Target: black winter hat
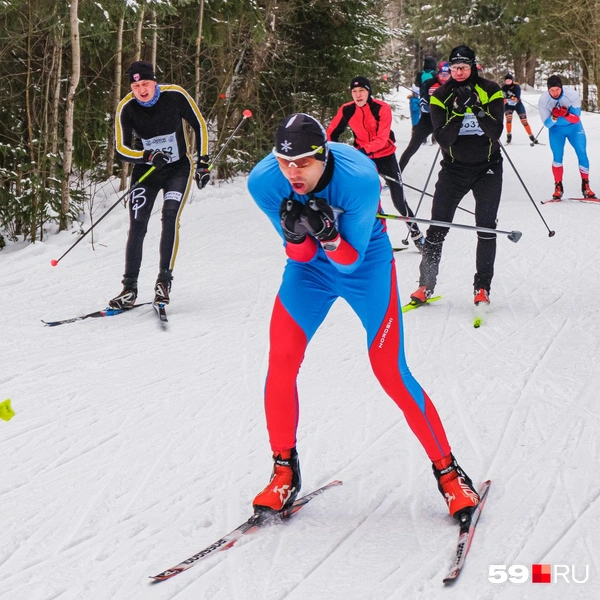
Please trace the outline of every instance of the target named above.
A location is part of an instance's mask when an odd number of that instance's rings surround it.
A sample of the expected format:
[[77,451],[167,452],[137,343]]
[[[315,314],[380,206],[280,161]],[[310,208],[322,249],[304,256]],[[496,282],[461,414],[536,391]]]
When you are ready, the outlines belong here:
[[504,76],[504,80],[509,80],[514,81],[514,75],[509,72]]
[[303,113],[294,113],[283,120],[278,127],[275,137],[275,146],[272,153],[277,157],[289,160],[313,156],[318,160],[326,161],[328,151],[326,133],[320,122],[310,115]]
[[456,47],[451,51],[448,62],[452,65],[453,64],[467,64],[473,66],[476,64],[476,59],[475,52],[466,45],[461,45]]
[[369,96],[371,96],[372,90],[371,84],[369,80],[365,77],[361,76],[357,76],[351,81],[350,86],[350,90],[351,90],[357,87],[361,87],[365,89],[369,92]]
[[436,59],[432,56],[426,56],[424,59],[424,63],[423,70],[427,70],[432,71],[436,70],[437,63]]
[[547,83],[547,88],[549,89],[552,87],[558,87],[562,88],[563,84],[561,78],[557,75],[553,75],[548,78]]
[[156,79],[153,64],[147,61],[134,61],[130,66],[127,71],[129,78],[130,83],[132,83],[143,80],[151,80],[156,81]]

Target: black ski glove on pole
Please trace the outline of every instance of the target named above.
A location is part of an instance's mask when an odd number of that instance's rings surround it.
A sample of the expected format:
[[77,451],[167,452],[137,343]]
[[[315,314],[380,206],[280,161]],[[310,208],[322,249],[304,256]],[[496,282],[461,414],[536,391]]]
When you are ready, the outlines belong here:
[[307,229],[300,220],[305,206],[300,202],[292,198],[288,198],[283,200],[280,206],[280,216],[282,229],[287,242],[295,244],[300,244],[306,239]]
[[208,155],[204,155],[199,157],[194,176],[198,189],[202,189],[210,182],[210,172],[208,163],[209,159]]
[[158,170],[160,169],[170,162],[170,154],[166,152],[159,150],[145,150],[143,156],[144,160],[151,163]]
[[327,242],[335,239],[339,234],[335,226],[334,215],[332,207],[328,205],[325,199],[311,196],[308,202],[304,207],[304,213],[301,218],[301,223],[321,242]]
[[464,114],[467,108],[472,108],[479,103],[479,98],[472,86],[468,84],[467,85],[457,86],[454,90],[454,97],[453,108],[454,112]]

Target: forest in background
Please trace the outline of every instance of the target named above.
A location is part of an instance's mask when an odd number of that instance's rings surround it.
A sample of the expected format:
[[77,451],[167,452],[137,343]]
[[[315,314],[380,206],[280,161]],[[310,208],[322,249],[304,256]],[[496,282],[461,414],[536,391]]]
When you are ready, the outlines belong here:
[[180,84],[195,98],[209,126],[211,152],[213,156],[238,123],[245,108],[253,112],[215,169],[217,178],[225,179],[248,169],[271,148],[274,128],[285,115],[297,111],[309,112],[327,123],[341,103],[349,100],[348,83],[357,73],[371,78],[378,96],[386,92],[394,74],[399,73],[401,84],[410,86],[426,54],[445,59],[451,48],[463,42],[474,48],[488,78],[499,79],[509,69],[522,84],[543,85],[550,72],[556,72],[581,90],[585,109],[597,110],[596,84],[600,76],[600,0],[575,0],[568,5],[530,0],[391,0],[385,4],[372,0],[57,0],[0,0],[0,249],[8,239],[41,240],[48,231],[67,229],[93,200],[92,183],[119,176],[124,190],[129,169],[114,158],[113,119],[118,101],[129,91],[125,70],[133,60],[149,60],[156,64],[158,81]]

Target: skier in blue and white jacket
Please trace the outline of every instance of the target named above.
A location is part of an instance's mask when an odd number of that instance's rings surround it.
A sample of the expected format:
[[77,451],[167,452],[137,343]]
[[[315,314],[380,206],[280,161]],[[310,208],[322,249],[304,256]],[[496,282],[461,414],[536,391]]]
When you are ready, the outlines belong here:
[[581,112],[581,100],[579,95],[574,89],[564,89],[561,78],[557,75],[551,75],[547,81],[548,91],[541,96],[538,102],[538,107],[543,124],[549,129],[549,137],[550,145],[553,155],[552,169],[555,185],[553,199],[560,200],[564,194],[563,179],[563,160],[565,143],[567,139],[576,152],[581,178],[582,192],[583,198],[597,198],[589,185],[589,161],[586,150],[587,140],[580,118]]

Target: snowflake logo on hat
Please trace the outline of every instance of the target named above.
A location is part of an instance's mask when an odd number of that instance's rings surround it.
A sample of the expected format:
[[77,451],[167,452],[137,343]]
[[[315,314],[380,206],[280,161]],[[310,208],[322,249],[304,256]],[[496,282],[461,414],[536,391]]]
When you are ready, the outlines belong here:
[[138,73],[134,73],[133,76],[133,80],[137,82],[138,81],[140,80],[140,74]]
[[292,145],[289,141],[285,140],[281,145],[281,151],[288,152],[292,149]]

